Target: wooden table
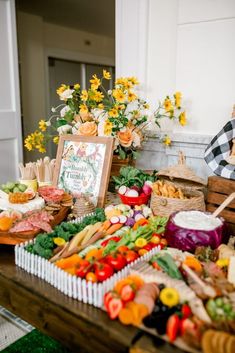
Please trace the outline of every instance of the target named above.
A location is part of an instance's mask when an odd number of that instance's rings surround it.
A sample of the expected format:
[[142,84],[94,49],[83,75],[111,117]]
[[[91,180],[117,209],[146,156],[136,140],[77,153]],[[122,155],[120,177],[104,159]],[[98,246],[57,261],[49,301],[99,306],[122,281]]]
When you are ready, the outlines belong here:
[[111,321],[105,312],[70,298],[66,296],[45,282],[17,267],[14,263],[14,251],[12,247],[4,245],[0,245],[0,305],[2,306],[31,324],[42,332],[51,336],[56,339],[69,348],[74,352],[87,352],[104,353],[108,352],[117,353],[127,352],[136,353],[181,353],[184,352],[170,345],[155,337],[148,335],[142,331],[134,327],[126,327],[122,325],[117,321]]

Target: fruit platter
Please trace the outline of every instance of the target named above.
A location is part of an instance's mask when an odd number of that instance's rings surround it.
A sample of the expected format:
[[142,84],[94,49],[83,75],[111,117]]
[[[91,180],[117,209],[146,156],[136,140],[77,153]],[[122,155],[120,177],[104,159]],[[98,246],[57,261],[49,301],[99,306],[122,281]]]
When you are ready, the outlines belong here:
[[[158,336],[185,351],[196,353],[230,353],[235,352],[235,252],[233,239],[229,236],[224,219],[217,214],[196,210],[185,210],[174,212],[168,217],[155,214],[149,205],[151,195],[158,176],[142,172],[138,172],[132,167],[126,167],[120,173],[120,177],[115,179],[116,193],[120,197],[120,201],[108,204],[105,208],[97,208],[88,214],[75,219],[65,219],[51,229],[41,228],[34,238],[15,246],[15,261],[16,265],[46,281],[68,296],[106,311],[110,320],[117,320],[123,325],[133,325],[153,335]],[[44,199],[46,209],[51,206],[50,192],[55,192],[55,197],[59,196],[58,189],[38,189],[38,195]],[[122,196],[138,199],[143,193],[148,196],[145,202],[122,202]],[[167,197],[181,198],[181,190],[175,186],[173,194]]]
[[14,245],[33,238],[41,231],[48,233],[52,231],[52,228],[63,221],[67,216],[72,205],[72,197],[64,191],[51,186],[40,187],[37,192],[20,182],[8,182],[1,186],[0,195],[0,207],[1,211],[0,216],[0,244],[5,244]]

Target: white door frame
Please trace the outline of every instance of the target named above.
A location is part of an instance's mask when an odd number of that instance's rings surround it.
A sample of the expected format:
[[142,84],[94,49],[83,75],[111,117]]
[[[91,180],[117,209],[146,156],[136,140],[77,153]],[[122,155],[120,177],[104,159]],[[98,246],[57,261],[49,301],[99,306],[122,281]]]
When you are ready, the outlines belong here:
[[[6,42],[7,40],[8,50],[6,53],[8,60],[8,67],[6,71],[6,76],[9,70],[9,76],[2,77],[10,82],[10,89],[8,93],[11,101],[10,105],[8,109],[0,109],[0,115],[2,126],[2,131],[0,135],[0,140],[12,140],[14,147],[14,153],[15,161],[7,161],[10,163],[14,163],[14,175],[10,176],[13,178],[18,178],[19,172],[18,163],[23,161],[22,133],[20,99],[19,76],[19,71],[18,64],[19,66],[17,44],[16,23],[15,0],[0,0],[0,1],[4,3],[5,15],[3,18],[3,26],[5,26],[7,35]],[[3,178],[5,170],[1,170]],[[6,154],[4,158],[9,158]],[[4,81],[0,84],[4,85]]]

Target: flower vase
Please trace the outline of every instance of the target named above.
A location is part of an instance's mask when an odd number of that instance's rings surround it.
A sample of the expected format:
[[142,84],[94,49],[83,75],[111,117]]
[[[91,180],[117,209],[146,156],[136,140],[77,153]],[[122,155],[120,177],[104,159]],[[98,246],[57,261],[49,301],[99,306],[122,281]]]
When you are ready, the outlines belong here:
[[135,166],[136,162],[136,160],[132,158],[120,159],[118,155],[114,155],[113,157],[111,171],[110,177],[119,175],[120,168],[126,166],[130,165],[131,166]]

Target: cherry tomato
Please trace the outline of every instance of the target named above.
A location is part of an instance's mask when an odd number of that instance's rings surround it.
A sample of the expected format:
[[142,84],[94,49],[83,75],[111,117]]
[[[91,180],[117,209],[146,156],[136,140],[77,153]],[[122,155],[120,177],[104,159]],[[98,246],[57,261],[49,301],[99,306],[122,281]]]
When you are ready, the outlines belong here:
[[150,243],[149,243],[142,248],[144,249],[146,250],[149,251],[153,248],[152,247]]
[[150,242],[158,245],[160,243],[161,239],[161,237],[157,234],[153,234],[152,239],[151,237]]
[[107,255],[106,258],[106,262],[110,265],[112,266],[115,271],[119,271],[120,270],[126,266],[127,262],[125,258],[122,254],[115,254],[113,255]]
[[129,248],[128,247],[123,245],[124,246],[120,246],[117,250],[119,253],[124,254],[128,251],[129,251]]
[[128,264],[136,260],[139,256],[135,251],[131,250],[129,250],[125,255],[126,260],[127,264]]
[[95,274],[97,278],[98,281],[102,282],[104,281],[113,275],[114,271],[112,267],[109,264],[105,263],[98,263],[100,264],[96,264],[95,270]]
[[86,280],[92,282],[93,283],[97,282],[97,278],[95,274],[92,272],[88,272],[86,275]]
[[91,266],[90,262],[86,260],[82,260],[79,264],[76,270],[76,275],[79,277],[84,278],[88,272],[91,268]]
[[182,315],[183,313],[183,318],[185,319],[190,317],[191,315],[192,317],[192,312],[190,306],[187,304],[183,304],[181,309]]
[[144,255],[148,252],[146,249],[142,249],[138,250],[138,252],[139,256],[143,256]]

